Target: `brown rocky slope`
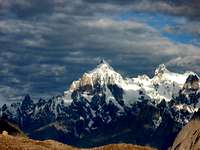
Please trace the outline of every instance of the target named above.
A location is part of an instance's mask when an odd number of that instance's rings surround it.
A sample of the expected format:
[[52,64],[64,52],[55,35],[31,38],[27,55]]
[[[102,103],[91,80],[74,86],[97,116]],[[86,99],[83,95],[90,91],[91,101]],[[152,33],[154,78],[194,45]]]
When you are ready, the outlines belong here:
[[80,149],[65,145],[55,141],[50,140],[42,141],[38,141],[29,139],[25,137],[14,136],[6,135],[0,135],[0,150],[152,150],[152,149],[147,147],[137,146],[129,144],[113,144],[96,148],[90,149]]
[[200,150],[200,118],[198,118],[200,117],[196,118],[191,121],[184,127],[183,128],[180,132],[176,138],[172,147],[171,150]]
[[10,123],[4,119],[0,118],[0,133],[3,133],[1,134],[0,135],[0,150],[152,150],[151,148],[139,146],[128,144],[112,144],[104,146],[91,149],[80,149],[63,144],[52,140],[40,141],[34,140],[27,138],[23,132],[16,126]]

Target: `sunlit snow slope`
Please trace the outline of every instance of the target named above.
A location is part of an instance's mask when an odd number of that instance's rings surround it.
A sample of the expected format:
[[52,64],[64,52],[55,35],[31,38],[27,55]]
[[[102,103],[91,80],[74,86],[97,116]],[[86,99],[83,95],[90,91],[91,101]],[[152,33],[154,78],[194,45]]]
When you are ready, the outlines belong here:
[[[78,80],[73,82],[70,87],[69,90],[64,92],[64,97],[65,103],[69,105],[72,102],[71,95],[75,90],[85,87],[88,87],[89,90],[83,90],[82,95],[90,102],[92,95],[90,91],[92,89],[94,89],[94,85],[99,84],[102,86],[107,85],[116,85],[123,90],[123,98],[125,105],[129,106],[137,101],[141,99],[141,93],[145,97],[149,98],[157,103],[161,102],[162,100],[169,101],[174,97],[178,95],[180,90],[183,88],[187,78],[191,75],[198,76],[193,72],[186,72],[182,74],[172,72],[168,70],[164,64],[160,65],[155,71],[155,74],[153,78],[151,78],[146,75],[139,75],[138,77],[128,78],[123,77],[118,73],[105,61],[101,61],[101,63],[93,70],[87,73],[84,73],[82,77]],[[107,101],[115,101],[110,94],[109,89],[106,89],[106,93]]]

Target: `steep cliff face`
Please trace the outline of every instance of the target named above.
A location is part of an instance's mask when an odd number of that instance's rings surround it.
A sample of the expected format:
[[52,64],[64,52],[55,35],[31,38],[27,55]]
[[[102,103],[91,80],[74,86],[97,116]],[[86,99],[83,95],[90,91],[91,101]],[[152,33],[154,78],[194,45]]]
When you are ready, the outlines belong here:
[[184,85],[184,89],[187,90],[193,90],[194,91],[199,90],[199,77],[198,76],[194,74],[195,75],[189,75]]
[[195,118],[191,121],[184,127],[182,129],[179,133],[175,140],[171,149],[172,150],[199,150],[200,146],[200,114],[199,117],[195,116]]

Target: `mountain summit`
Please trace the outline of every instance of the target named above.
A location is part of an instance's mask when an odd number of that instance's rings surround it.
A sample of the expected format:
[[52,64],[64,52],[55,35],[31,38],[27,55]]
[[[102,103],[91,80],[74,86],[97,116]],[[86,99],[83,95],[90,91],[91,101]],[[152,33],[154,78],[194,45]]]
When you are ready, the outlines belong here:
[[110,66],[108,62],[106,60],[102,59],[98,62],[98,66],[105,65]]
[[[136,100],[140,99],[141,95],[140,96],[141,91],[148,97],[155,100],[156,103],[162,102],[160,101],[164,99],[167,101],[171,100],[173,96],[177,96],[179,92],[183,87],[185,85],[186,81],[189,77],[195,73],[191,72],[187,72],[183,74],[175,73],[168,70],[164,64],[159,65],[159,66],[155,71],[155,76],[152,78],[150,78],[146,75],[144,75],[132,78],[125,78],[117,72],[105,61],[101,60],[97,67],[90,71],[86,73],[84,73],[82,77],[76,81],[72,82],[71,86],[70,86],[69,90],[64,92],[64,100],[65,98],[68,105],[72,100],[70,95],[75,91],[80,90],[87,96],[90,97],[92,92],[98,85],[107,89],[107,85],[116,85],[123,91],[123,95],[125,104],[129,105],[129,106],[136,102]],[[106,92],[108,99],[109,97],[110,89]],[[196,78],[200,78],[197,75]],[[199,85],[199,82],[195,83]]]
[[96,68],[86,73],[84,73],[82,77],[78,80],[73,82],[70,87],[70,91],[73,91],[81,87],[91,86],[92,89],[94,85],[98,84],[102,85],[111,84],[115,84],[121,82],[123,80],[121,75],[115,71],[114,70],[105,60],[101,60],[99,64],[98,64]]
[[157,75],[169,72],[169,71],[164,64],[161,64],[161,66],[160,64],[158,68],[156,68],[155,73],[155,75]]

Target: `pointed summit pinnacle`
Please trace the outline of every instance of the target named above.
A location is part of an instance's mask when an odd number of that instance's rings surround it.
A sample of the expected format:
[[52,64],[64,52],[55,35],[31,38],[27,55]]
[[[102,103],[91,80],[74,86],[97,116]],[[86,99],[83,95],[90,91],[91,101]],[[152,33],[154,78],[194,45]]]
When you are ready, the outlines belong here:
[[103,59],[99,61],[97,67],[98,68],[102,68],[109,69],[113,70],[113,69],[109,64],[108,62]]
[[71,85],[69,90],[72,92],[77,89],[81,87],[84,87],[89,85],[92,86],[98,83],[99,84],[101,85],[114,84],[122,83],[123,81],[123,80],[122,76],[118,73],[104,60],[100,60],[97,66],[97,67],[90,71],[86,73],[84,73],[82,77],[78,80],[73,82]]
[[155,71],[155,75],[163,74],[164,73],[169,72],[165,65],[163,64],[159,65],[159,66]]
[[105,65],[110,66],[108,62],[103,59],[101,59],[100,61],[99,59],[98,66],[103,65]]
[[107,62],[103,59],[101,59],[98,64],[106,64]]

